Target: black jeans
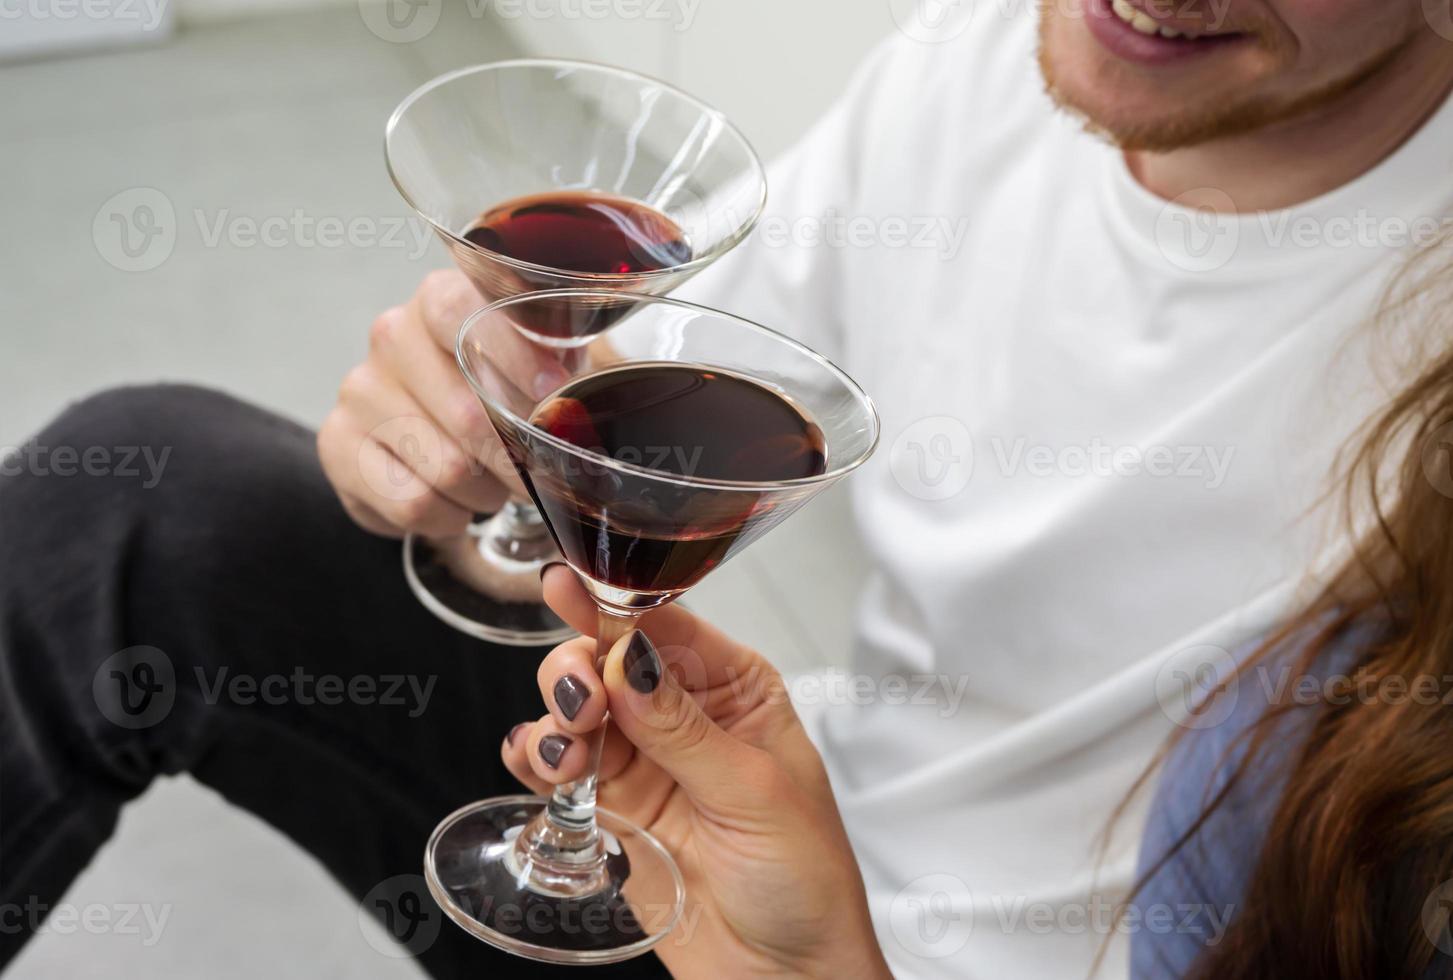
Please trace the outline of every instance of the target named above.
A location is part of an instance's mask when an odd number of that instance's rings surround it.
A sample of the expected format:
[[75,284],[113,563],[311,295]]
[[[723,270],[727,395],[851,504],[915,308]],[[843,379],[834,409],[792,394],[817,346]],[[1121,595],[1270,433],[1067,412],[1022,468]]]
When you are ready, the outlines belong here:
[[[373,537],[352,525],[320,472],[312,432],[223,395],[187,386],[111,390],[72,407],[0,468],[0,928],[0,968],[16,954],[34,925],[16,910],[53,906],[116,826],[120,808],[159,775],[185,772],[273,825],[318,858],[437,977],[579,976],[578,969],[543,966],[497,953],[441,917],[420,876],[423,846],[436,822],[459,805],[490,795],[522,791],[499,762],[500,740],[514,723],[543,713],[534,678],[541,652],[488,646],[440,623],[416,601],[403,580],[398,542]],[[604,977],[665,977],[660,961],[650,956],[595,972]]]

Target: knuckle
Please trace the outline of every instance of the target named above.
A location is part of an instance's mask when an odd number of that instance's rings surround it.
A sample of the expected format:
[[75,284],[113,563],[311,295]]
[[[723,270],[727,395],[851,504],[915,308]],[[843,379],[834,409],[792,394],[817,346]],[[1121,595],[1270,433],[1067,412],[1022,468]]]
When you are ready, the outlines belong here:
[[395,522],[411,530],[422,530],[432,523],[438,510],[433,494],[422,488],[420,493],[393,502],[394,511],[393,518]]
[[430,272],[426,277],[420,292],[421,307],[426,321],[431,324],[443,324],[449,320],[460,303],[463,295],[462,287],[467,284],[458,270],[448,269],[440,269]]
[[406,314],[403,308],[395,306],[388,309],[378,315],[370,326],[369,336],[371,348],[379,351],[388,350],[397,343],[398,338],[405,326]]
[[374,371],[365,363],[355,366],[346,373],[340,384],[338,398],[339,406],[353,406],[365,403],[375,384]]
[[657,692],[672,691],[663,699],[669,703],[660,706],[663,723],[668,732],[668,736],[680,751],[689,751],[698,748],[707,742],[711,734],[711,723],[703,713],[696,710],[689,697],[673,684],[663,684]]
[[473,468],[463,453],[451,447],[444,452],[440,464],[435,486],[446,489],[453,489],[465,487],[474,479],[475,474]]

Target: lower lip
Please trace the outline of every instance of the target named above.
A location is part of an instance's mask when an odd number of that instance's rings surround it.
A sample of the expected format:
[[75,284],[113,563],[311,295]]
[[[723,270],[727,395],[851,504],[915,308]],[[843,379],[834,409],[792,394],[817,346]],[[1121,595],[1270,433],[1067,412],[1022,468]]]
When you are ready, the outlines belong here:
[[1245,34],[1210,35],[1192,40],[1184,38],[1168,38],[1140,33],[1114,13],[1110,0],[1086,0],[1085,11],[1090,31],[1101,45],[1123,60],[1145,65],[1166,65],[1199,57],[1245,39]]

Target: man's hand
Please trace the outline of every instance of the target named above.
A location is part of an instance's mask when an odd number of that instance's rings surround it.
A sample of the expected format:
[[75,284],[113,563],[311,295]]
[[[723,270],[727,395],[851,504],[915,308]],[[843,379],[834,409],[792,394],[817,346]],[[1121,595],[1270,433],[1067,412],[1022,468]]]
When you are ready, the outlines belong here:
[[[461,374],[454,355],[455,338],[464,319],[486,302],[461,272],[452,269],[430,272],[408,304],[383,311],[371,326],[368,356],[343,379],[337,403],[318,433],[318,451],[325,472],[352,518],[369,531],[397,538],[410,531],[437,538],[462,533],[474,513],[496,511],[509,494],[523,491],[480,402]],[[517,337],[501,337],[501,343],[517,343],[518,349],[507,352],[523,390],[541,394],[554,390],[567,376],[556,360]]]

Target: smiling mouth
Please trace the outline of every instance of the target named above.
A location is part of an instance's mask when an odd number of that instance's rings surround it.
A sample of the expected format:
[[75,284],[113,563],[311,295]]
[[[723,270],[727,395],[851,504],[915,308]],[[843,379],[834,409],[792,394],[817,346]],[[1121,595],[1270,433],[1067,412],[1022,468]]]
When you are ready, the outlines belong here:
[[1204,25],[1156,17],[1126,0],[1110,0],[1109,8],[1116,17],[1140,34],[1184,41],[1221,40],[1239,37],[1239,32],[1216,32],[1206,29]]

